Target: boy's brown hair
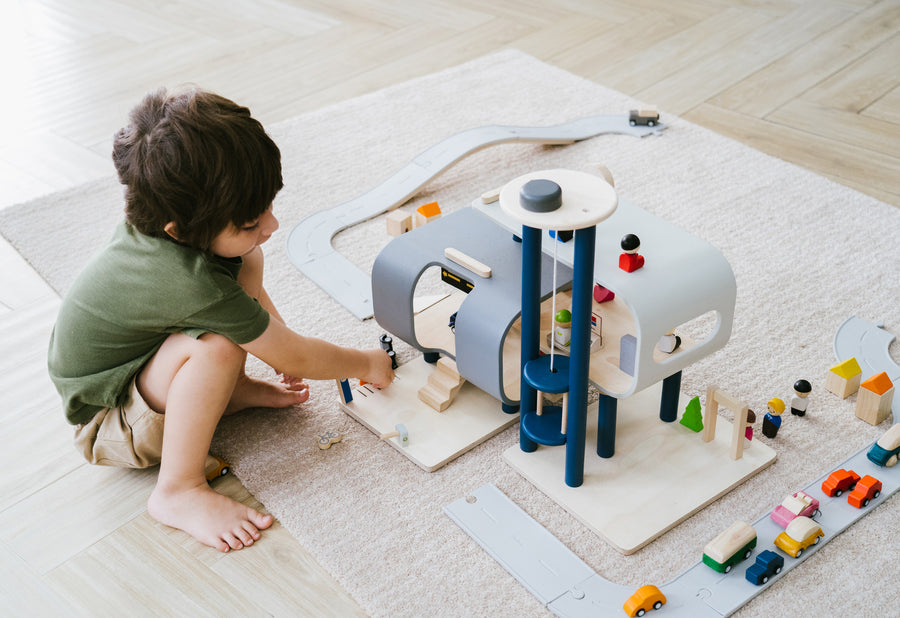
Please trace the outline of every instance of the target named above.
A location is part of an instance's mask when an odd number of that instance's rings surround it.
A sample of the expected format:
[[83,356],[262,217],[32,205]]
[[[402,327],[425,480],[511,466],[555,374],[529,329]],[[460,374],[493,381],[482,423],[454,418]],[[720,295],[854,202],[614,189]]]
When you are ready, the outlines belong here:
[[126,220],[145,235],[168,238],[164,226],[174,221],[177,240],[183,244],[208,252],[213,239],[231,223],[240,228],[263,214],[283,185],[279,150],[258,121],[251,117],[249,110],[221,96],[195,88],[182,88],[172,93],[163,88],[147,95],[130,113],[129,124],[115,134],[112,157],[121,183],[125,185]]

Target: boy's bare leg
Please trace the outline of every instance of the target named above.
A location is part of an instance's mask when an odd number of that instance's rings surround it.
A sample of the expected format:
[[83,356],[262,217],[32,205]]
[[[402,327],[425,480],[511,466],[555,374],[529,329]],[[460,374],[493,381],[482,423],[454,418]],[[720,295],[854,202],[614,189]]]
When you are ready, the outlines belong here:
[[138,388],[150,407],[166,414],[161,463],[158,482],[148,501],[149,514],[162,523],[185,531],[201,542],[223,551],[246,547],[260,537],[260,530],[270,526],[273,518],[217,493],[208,486],[203,469],[214,431],[234,392],[239,376],[243,375],[245,355],[241,349],[222,336],[207,334],[196,340],[184,335],[171,335],[138,377]]

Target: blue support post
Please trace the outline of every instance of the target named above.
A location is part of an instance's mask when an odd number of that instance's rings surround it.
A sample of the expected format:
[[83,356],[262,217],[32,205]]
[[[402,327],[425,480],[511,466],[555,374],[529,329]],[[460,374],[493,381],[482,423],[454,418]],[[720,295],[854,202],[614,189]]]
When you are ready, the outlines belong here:
[[676,420],[677,416],[681,382],[682,372],[678,371],[664,379],[662,389],[659,415],[661,420],[665,422],[672,422]]
[[617,412],[617,399],[613,397],[600,393],[598,404],[598,420],[597,455],[603,458],[609,458],[614,455],[615,445],[616,420]]
[[590,354],[590,335],[594,261],[596,228],[592,226],[575,231],[574,264],[574,274],[572,292],[572,314],[567,432],[565,483],[571,487],[579,487],[583,482],[584,460],[586,433],[586,417]]
[[[540,303],[541,257],[541,230],[522,225],[522,279],[521,324],[521,366],[523,369],[527,362],[539,357]],[[522,379],[520,393],[520,411],[524,421],[524,415],[536,413],[536,391]],[[524,423],[520,421],[520,448],[525,452],[534,452],[538,444],[526,436],[522,429]]]

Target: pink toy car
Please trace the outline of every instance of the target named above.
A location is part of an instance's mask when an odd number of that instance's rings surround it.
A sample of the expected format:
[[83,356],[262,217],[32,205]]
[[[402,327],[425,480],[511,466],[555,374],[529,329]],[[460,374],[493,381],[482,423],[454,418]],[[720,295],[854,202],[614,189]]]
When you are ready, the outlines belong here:
[[770,514],[770,518],[778,525],[785,529],[789,523],[798,516],[814,517],[820,514],[819,507],[819,501],[802,491],[798,491],[792,495],[785,498],[782,504],[778,505]]

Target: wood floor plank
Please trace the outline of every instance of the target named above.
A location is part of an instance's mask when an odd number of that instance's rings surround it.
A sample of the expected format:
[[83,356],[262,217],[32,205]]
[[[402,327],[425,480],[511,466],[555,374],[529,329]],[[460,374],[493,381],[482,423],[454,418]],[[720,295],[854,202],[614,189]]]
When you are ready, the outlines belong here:
[[643,100],[657,102],[661,109],[680,115],[730,87],[767,65],[838,24],[852,13],[844,7],[803,5],[746,36],[736,40],[733,45],[688,67],[674,72],[635,94]]
[[377,90],[387,85],[407,80],[454,66],[484,55],[490,51],[502,49],[517,39],[533,32],[531,28],[519,23],[495,19],[470,31],[457,34],[416,52],[407,54],[391,62],[386,62],[315,92],[296,101],[303,107],[318,107]]
[[900,124],[889,122],[849,111],[840,110],[801,98],[790,101],[767,116],[766,120],[840,142],[869,149],[900,160]]
[[851,146],[840,142],[730,111],[710,104],[702,104],[684,115],[685,119],[740,141],[769,154],[795,163],[812,171],[839,180],[847,178],[863,184],[859,189],[867,194],[867,187],[873,187],[878,193],[878,198],[900,207],[900,193],[896,179],[900,163],[899,159],[859,147]]
[[718,13],[657,43],[593,76],[598,81],[627,93],[639,92],[675,73],[703,61],[732,44],[734,40],[744,37],[777,18],[777,14],[753,10],[742,7],[734,7]]
[[0,607],[5,616],[62,616],[71,614],[71,607],[46,584],[41,576],[36,573],[6,546],[0,542],[0,578],[3,582]]
[[133,470],[89,465],[85,463],[65,476],[0,513],[0,539],[21,557],[36,572],[43,574],[64,563],[95,543],[118,529],[145,511],[147,499],[156,481],[157,470]]
[[804,94],[802,98],[843,110],[858,112],[863,110],[900,85],[900,71],[897,66],[897,62],[900,57],[900,32],[892,37],[840,71],[821,82]]
[[244,582],[221,577],[176,544],[172,544],[148,515],[142,515],[120,527],[115,534],[104,537],[48,573],[45,579],[58,595],[86,615],[133,616],[136,608],[149,608],[148,615],[215,616],[271,616],[244,595]]
[[870,7],[780,58],[711,99],[710,103],[742,113],[762,118],[790,100],[794,99],[813,86],[880,45],[900,29],[900,2],[877,2]]
[[900,87],[897,87],[888,93],[861,112],[862,115],[884,121],[896,124],[900,124]]
[[596,81],[606,86],[613,86],[597,77],[600,72],[641,52],[647,47],[675,35],[681,30],[696,23],[691,19],[675,15],[651,13],[630,20],[610,30],[605,30],[594,39],[551,55],[554,64],[569,71]]
[[[595,17],[578,15],[561,19],[548,26],[535,31],[515,40],[514,45],[517,49],[538,57],[560,54],[574,47],[581,45],[589,45],[618,26],[615,22]],[[565,41],[561,46],[560,40]]]
[[73,429],[64,421],[58,396],[51,388],[31,404],[17,408],[18,415],[4,422],[0,435],[4,448],[0,450],[0,466],[5,472],[0,478],[0,511],[5,510],[33,495],[53,483],[62,479],[86,462],[76,451],[72,443]]

